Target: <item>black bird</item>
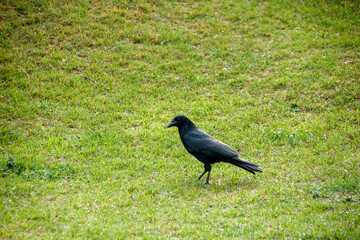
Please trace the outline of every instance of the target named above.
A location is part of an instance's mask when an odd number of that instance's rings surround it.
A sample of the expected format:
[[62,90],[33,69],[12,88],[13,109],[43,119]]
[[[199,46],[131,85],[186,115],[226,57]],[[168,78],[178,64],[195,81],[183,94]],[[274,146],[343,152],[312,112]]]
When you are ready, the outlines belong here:
[[194,123],[185,116],[181,115],[176,115],[173,119],[167,126],[167,128],[175,126],[178,127],[179,132],[181,140],[186,150],[204,164],[205,171],[202,173],[198,179],[200,180],[207,171],[208,173],[207,178],[205,183],[209,185],[209,180],[211,169],[211,164],[218,162],[223,162],[230,163],[239,167],[240,167],[253,174],[256,172],[261,172],[264,170],[255,164],[251,162],[242,159],[238,157],[239,153],[235,150],[229,146],[213,138],[213,137],[196,127]]

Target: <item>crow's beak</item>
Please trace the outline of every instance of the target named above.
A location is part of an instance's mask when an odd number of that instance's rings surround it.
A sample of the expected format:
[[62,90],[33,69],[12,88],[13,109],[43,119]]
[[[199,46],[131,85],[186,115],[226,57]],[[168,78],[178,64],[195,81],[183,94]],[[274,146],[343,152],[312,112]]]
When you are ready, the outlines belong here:
[[176,125],[178,123],[175,121],[171,121],[167,126],[166,128],[169,128]]

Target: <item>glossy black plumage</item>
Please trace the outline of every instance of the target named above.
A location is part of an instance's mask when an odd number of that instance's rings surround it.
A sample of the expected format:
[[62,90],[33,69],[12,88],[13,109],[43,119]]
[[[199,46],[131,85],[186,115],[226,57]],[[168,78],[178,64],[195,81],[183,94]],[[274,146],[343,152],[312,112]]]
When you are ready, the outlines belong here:
[[208,185],[211,169],[211,164],[218,162],[227,162],[242,168],[254,174],[257,172],[262,172],[263,170],[255,164],[251,162],[242,159],[238,157],[239,153],[235,150],[229,146],[224,143],[213,138],[213,137],[196,127],[194,123],[192,122],[186,117],[182,115],[177,115],[167,126],[167,128],[174,126],[178,127],[179,132],[181,140],[186,150],[204,164],[205,171],[200,175],[199,180],[207,171],[208,174],[206,182]]

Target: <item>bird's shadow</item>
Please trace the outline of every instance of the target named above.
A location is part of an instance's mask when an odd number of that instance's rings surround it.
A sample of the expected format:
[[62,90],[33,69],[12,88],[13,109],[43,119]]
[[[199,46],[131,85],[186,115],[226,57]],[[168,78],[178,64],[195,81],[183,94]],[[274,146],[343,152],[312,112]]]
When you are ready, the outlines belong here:
[[205,181],[196,179],[189,179],[183,182],[184,186],[185,187],[196,188],[199,190],[201,189],[217,193],[227,191],[231,192],[240,190],[249,191],[257,189],[260,185],[260,180],[253,176],[242,176],[244,177],[222,178],[218,178],[211,181],[210,180],[210,184],[205,184]]

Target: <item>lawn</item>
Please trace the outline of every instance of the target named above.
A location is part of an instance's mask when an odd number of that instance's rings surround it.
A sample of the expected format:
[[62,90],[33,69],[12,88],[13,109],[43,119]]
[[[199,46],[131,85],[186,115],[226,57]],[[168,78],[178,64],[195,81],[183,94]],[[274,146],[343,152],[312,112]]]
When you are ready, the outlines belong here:
[[[360,239],[360,14],[359,1],[315,0],[174,1],[18,0],[2,0],[0,6],[0,202],[0,239],[124,239],[224,239]],[[165,129],[167,125],[176,114],[184,114],[203,130],[238,150],[241,157],[257,164],[264,169],[263,173],[253,175],[230,164],[218,163],[213,166],[209,185],[196,178],[203,172],[203,165],[185,150],[175,128]]]

